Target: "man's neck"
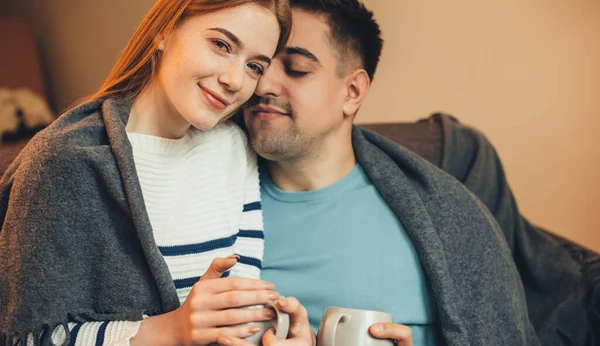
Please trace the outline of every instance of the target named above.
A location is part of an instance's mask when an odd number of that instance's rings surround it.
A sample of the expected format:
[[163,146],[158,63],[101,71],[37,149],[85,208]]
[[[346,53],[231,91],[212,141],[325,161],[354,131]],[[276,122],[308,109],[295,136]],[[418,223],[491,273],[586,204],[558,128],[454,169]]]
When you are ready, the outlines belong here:
[[310,191],[320,189],[333,184],[339,181],[352,171],[356,165],[356,160],[350,134],[342,141],[336,139],[329,141],[339,145],[322,145],[317,149],[297,160],[285,161],[278,162],[274,161],[268,161],[269,173],[274,184],[282,190],[290,192]]

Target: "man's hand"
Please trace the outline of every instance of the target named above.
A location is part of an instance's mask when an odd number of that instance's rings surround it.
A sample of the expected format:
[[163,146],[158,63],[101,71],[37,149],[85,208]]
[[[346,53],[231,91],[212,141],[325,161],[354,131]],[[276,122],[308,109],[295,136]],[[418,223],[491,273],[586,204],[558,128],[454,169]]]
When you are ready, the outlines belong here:
[[395,340],[398,346],[413,346],[412,332],[410,328],[404,325],[391,323],[374,323],[369,329],[369,331],[373,337],[380,339],[390,339]]
[[164,344],[183,345],[206,345],[217,342],[218,337],[225,335],[241,338],[247,337],[257,332],[257,327],[242,324],[250,322],[265,321],[273,319],[273,313],[271,309],[238,309],[241,307],[264,304],[279,299],[279,293],[272,291],[275,286],[264,281],[237,277],[221,278],[222,274],[237,263],[237,256],[232,256],[225,259],[221,258],[214,259],[207,271],[199,281],[195,283],[186,300],[178,309],[168,313],[144,319],[136,336],[131,341],[132,345],[141,345],[161,342],[161,337],[166,339]]
[[[316,338],[310,327],[306,310],[299,302],[296,298],[290,297],[277,300],[277,305],[280,310],[289,314],[290,320],[290,326],[287,340],[278,340],[275,336],[275,331],[271,328],[263,335],[262,340],[263,346],[316,346]],[[218,339],[219,344],[225,346],[251,346],[251,344],[239,338],[228,336],[223,336]]]

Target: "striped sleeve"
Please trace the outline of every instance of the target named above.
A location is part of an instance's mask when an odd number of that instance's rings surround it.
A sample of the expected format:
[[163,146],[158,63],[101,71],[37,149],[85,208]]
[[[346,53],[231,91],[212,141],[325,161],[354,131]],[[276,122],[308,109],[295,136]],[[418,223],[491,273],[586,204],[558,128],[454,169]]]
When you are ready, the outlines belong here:
[[[88,346],[92,345],[99,346],[109,345],[124,346],[130,345],[130,341],[138,332],[141,321],[100,321],[102,322],[69,323],[68,327],[70,331],[70,340],[68,346]],[[62,326],[58,326],[52,333],[52,343],[56,345],[63,345],[67,339],[66,332]],[[28,346],[34,346],[34,339],[32,334],[30,334],[27,341]]]
[[243,206],[239,220],[239,233],[234,248],[236,254],[240,256],[238,263],[231,271],[231,275],[236,276],[247,276],[252,273],[251,277],[256,278],[260,278],[260,271],[262,267],[262,260],[264,248],[264,241],[262,209],[260,199],[260,192],[258,168],[256,155],[248,145],[247,148],[247,163],[244,188]]

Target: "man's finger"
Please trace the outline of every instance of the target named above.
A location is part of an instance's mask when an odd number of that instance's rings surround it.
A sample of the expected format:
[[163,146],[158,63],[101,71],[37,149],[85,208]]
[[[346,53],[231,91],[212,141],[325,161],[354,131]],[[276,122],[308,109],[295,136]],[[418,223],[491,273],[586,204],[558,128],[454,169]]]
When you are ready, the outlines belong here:
[[372,325],[369,329],[372,336],[379,339],[389,339],[396,340],[398,346],[413,346],[412,333],[411,329],[407,326],[399,324],[389,323],[377,323]]
[[277,344],[277,340],[278,340],[275,335],[275,330],[272,328],[271,328],[268,330],[263,334],[262,341],[263,346],[274,346]]
[[207,280],[220,278],[225,272],[234,266],[239,258],[240,257],[235,255],[224,258],[215,258],[211,263],[211,264],[207,270],[202,276],[200,280],[202,281]]
[[309,340],[313,338],[314,336],[308,320],[308,314],[306,308],[300,304],[300,303],[295,297],[281,298],[277,301],[277,305],[280,310],[281,311],[289,314],[290,319],[289,336],[292,337],[300,337]]
[[315,345],[316,343],[314,339],[307,339],[298,337],[294,337],[289,339],[282,340],[276,338],[275,333],[275,329],[271,328],[264,333],[261,341],[263,346],[300,346]]
[[261,341],[263,346],[297,346],[295,345],[301,346],[305,346],[304,344],[300,345],[297,339],[288,339],[284,340],[280,339],[277,339],[274,328],[271,328],[264,333]]

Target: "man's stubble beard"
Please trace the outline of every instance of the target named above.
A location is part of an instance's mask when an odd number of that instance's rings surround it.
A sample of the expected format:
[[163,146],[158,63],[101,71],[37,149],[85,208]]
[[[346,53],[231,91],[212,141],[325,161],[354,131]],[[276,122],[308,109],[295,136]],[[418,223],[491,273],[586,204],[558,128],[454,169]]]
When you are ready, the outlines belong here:
[[291,161],[300,159],[308,153],[313,142],[312,138],[307,138],[302,131],[292,124],[290,128],[286,130],[281,130],[271,129],[268,123],[264,122],[260,122],[256,127],[252,123],[247,129],[252,147],[259,155],[268,160],[275,161]]

